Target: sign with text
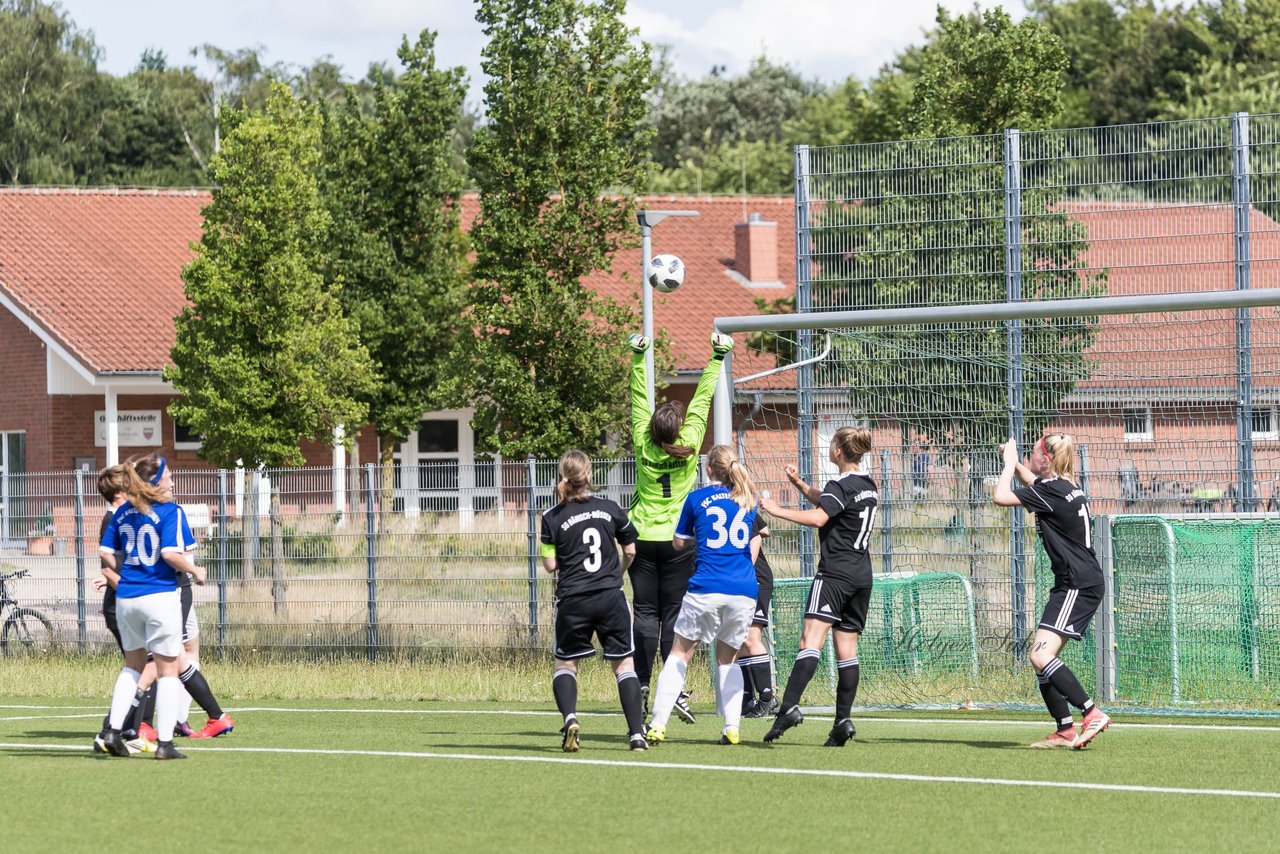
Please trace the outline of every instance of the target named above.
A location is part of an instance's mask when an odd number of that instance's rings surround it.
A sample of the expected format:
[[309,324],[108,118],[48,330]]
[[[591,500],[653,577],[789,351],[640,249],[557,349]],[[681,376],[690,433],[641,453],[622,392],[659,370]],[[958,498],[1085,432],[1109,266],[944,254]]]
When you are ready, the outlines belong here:
[[[158,446],[162,444],[162,410],[122,410],[117,412],[118,442],[120,447]],[[95,447],[107,447],[107,424],[105,411],[96,411],[95,416]]]

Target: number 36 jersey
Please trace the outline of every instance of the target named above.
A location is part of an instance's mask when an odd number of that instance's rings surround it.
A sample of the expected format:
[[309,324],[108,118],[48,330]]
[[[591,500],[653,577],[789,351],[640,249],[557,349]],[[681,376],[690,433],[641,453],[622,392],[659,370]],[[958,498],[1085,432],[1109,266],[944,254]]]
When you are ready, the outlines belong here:
[[624,546],[636,542],[636,530],[621,507],[611,500],[592,495],[581,501],[562,501],[546,511],[542,516],[540,556],[544,558],[553,557],[557,560],[556,598],[620,589],[624,586],[616,542]]
[[750,545],[757,507],[742,508],[731,496],[728,488],[720,484],[713,484],[688,494],[675,529],[675,537],[685,540],[696,540],[697,546],[695,571],[688,584],[688,593],[715,593],[756,598],[758,590],[754,567],[750,554]]
[[846,472],[827,482],[818,500],[818,505],[827,513],[828,521],[819,528],[820,552],[818,573],[830,576],[834,575],[851,580],[856,587],[872,587],[872,571],[868,548],[870,536],[874,530],[878,504],[878,494],[875,482],[869,477],[857,472]]

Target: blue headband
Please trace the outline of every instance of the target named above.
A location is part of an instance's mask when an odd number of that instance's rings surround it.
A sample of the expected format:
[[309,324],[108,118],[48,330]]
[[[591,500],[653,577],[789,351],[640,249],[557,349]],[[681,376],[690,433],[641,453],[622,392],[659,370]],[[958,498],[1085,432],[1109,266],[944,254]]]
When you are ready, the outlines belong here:
[[148,481],[153,485],[158,485],[163,476],[167,466],[166,460],[162,457],[158,457],[158,462],[159,460],[157,471]]

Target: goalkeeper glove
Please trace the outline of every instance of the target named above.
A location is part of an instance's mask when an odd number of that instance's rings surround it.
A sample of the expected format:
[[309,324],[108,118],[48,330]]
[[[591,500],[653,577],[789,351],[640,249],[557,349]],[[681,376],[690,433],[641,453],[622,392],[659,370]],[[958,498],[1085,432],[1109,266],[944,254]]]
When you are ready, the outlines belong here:
[[634,333],[628,337],[627,342],[631,350],[636,353],[644,353],[649,347],[651,342],[649,338],[638,333]]
[[714,355],[721,358],[732,350],[735,345],[731,336],[721,333],[713,333],[711,336],[711,342]]

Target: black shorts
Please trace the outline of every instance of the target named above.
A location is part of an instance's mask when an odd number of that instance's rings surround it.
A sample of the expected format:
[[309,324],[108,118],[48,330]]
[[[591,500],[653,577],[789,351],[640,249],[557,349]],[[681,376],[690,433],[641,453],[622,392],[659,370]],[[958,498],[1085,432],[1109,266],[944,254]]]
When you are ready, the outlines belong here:
[[1056,585],[1050,592],[1038,628],[1045,629],[1070,639],[1080,639],[1099,606],[1104,594],[1104,585],[1098,585],[1082,589]]
[[118,627],[116,607],[116,595],[114,590],[108,586],[105,590],[102,609],[105,625],[115,640],[122,654],[124,651]]
[[812,618],[832,623],[837,631],[861,633],[864,629],[871,596],[871,585],[859,586],[849,579],[838,576],[826,576],[819,574],[814,579],[805,609],[805,618]]
[[763,578],[757,575],[758,590],[755,609],[752,620],[752,625],[764,628],[768,627],[770,623],[769,617],[772,597],[773,581],[772,577]]
[[554,656],[562,661],[590,657],[597,652],[592,642],[593,634],[599,638],[604,658],[610,660],[624,659],[634,654],[631,612],[621,588],[593,593],[587,593],[556,601]]

